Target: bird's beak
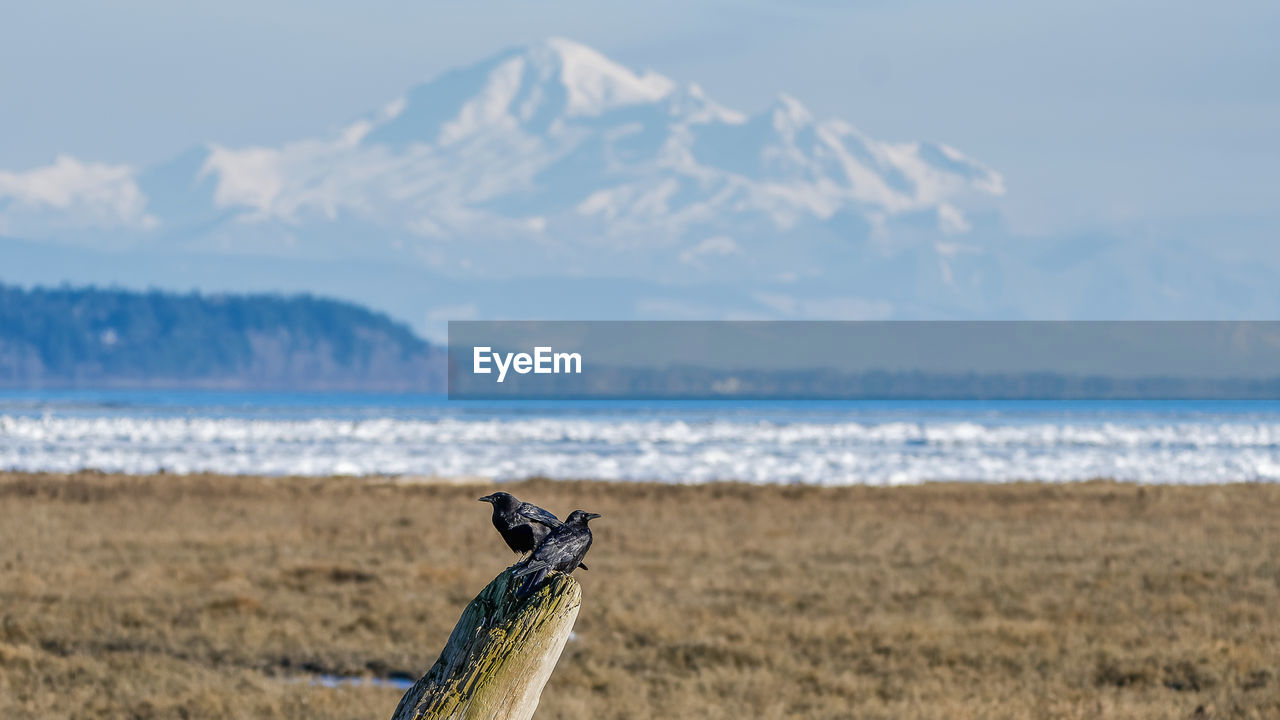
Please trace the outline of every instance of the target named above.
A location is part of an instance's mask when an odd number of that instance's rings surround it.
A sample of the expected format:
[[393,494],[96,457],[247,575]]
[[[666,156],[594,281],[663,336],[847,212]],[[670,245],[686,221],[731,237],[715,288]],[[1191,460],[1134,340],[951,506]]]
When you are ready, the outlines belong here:
[[493,495],[488,495],[478,499],[478,501],[485,502],[492,502],[494,498]]
[[589,513],[588,512],[587,517],[588,520],[597,518],[602,517],[602,515],[594,513]]

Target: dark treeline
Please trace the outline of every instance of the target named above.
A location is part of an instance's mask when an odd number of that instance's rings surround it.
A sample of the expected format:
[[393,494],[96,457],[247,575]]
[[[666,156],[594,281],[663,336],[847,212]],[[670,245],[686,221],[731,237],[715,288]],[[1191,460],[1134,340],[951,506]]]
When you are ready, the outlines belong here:
[[724,399],[795,400],[1105,400],[1210,399],[1221,400],[1280,399],[1280,376],[1266,379],[1208,379],[1204,378],[1075,376],[1053,373],[942,374],[913,371],[844,372],[822,369],[787,371],[732,371],[695,367],[652,369],[585,365],[582,375],[509,375],[501,386],[487,376],[453,370],[451,393],[456,398],[487,399],[512,398],[698,400]]
[[294,390],[442,390],[442,354],[393,319],[351,303],[309,296],[175,294],[170,292],[68,287],[25,289],[0,284],[0,387],[208,387]]

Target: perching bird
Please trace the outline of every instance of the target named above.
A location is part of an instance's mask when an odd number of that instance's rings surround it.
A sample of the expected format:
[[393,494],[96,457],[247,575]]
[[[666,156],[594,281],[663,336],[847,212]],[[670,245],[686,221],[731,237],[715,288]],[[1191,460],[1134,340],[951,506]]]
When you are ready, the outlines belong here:
[[492,522],[506,543],[513,551],[521,554],[534,551],[549,533],[563,524],[554,514],[542,508],[527,502],[523,502],[506,492],[497,492],[478,499],[479,501],[491,503],[493,507]]
[[575,509],[568,517],[563,524],[549,533],[528,559],[514,572],[514,578],[528,577],[520,591],[521,596],[527,594],[539,584],[552,571],[570,573],[580,566],[586,569],[582,562],[592,543],[592,534],[587,522],[601,515]]

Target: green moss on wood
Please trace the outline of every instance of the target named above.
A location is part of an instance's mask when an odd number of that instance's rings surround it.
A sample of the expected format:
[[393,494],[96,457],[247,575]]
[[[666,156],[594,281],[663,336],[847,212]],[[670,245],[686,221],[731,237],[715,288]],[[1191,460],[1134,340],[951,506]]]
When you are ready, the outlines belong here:
[[533,594],[520,599],[515,591],[521,581],[513,578],[514,567],[502,572],[467,606],[434,666],[404,695],[392,720],[526,720],[533,715],[541,692],[563,648],[576,618],[581,600],[581,589],[575,578],[554,572]]

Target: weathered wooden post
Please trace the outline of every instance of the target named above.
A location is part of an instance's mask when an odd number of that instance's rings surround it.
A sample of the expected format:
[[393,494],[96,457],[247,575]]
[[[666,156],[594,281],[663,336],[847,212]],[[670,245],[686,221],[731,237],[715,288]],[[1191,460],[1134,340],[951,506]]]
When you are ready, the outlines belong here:
[[464,611],[434,666],[403,696],[391,720],[530,720],[538,705],[541,692],[550,677],[574,626],[581,601],[580,584],[569,575],[554,573],[533,593],[523,598],[516,597],[516,589],[522,580],[512,579],[513,568],[505,570],[474,598]]

